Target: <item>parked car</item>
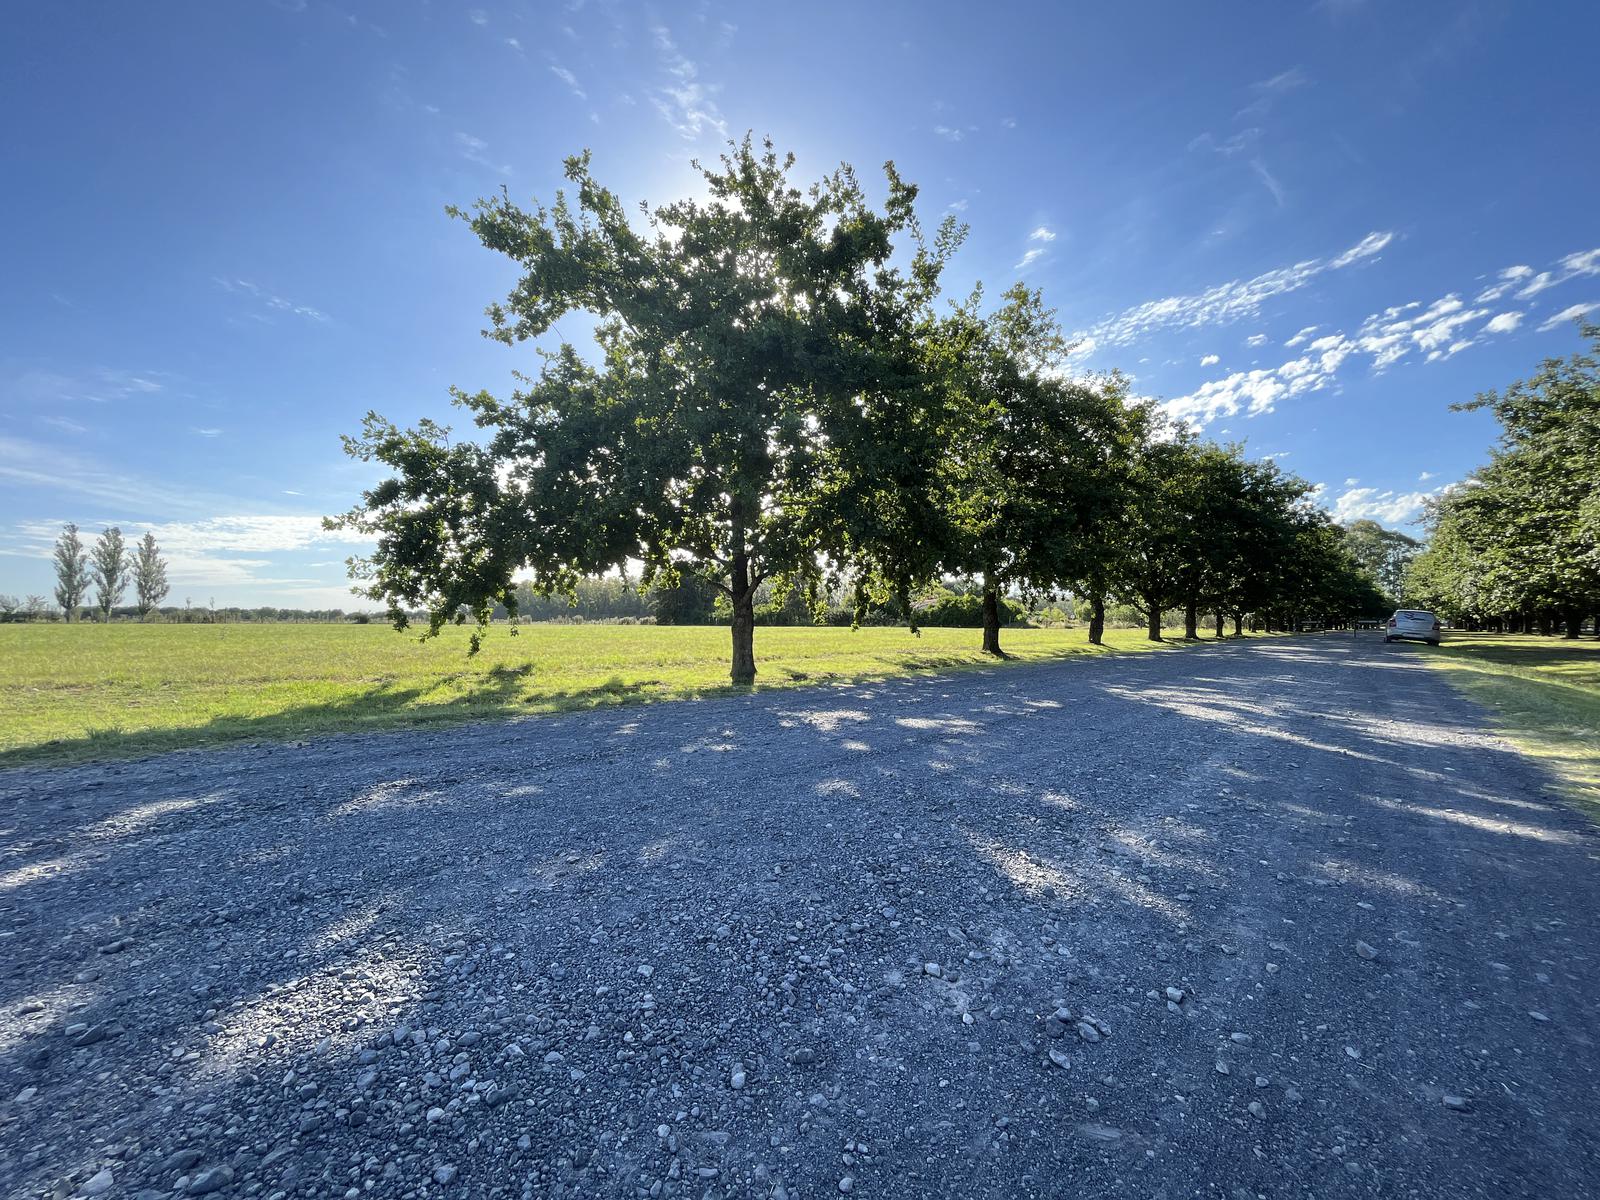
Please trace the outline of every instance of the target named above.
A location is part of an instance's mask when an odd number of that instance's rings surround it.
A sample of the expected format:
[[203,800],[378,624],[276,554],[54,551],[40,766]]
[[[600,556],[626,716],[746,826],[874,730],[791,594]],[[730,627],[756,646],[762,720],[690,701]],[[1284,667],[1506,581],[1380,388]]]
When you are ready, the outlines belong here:
[[1433,612],[1418,610],[1397,610],[1386,623],[1385,643],[1401,640],[1419,640],[1433,646],[1439,646],[1441,637],[1441,624]]

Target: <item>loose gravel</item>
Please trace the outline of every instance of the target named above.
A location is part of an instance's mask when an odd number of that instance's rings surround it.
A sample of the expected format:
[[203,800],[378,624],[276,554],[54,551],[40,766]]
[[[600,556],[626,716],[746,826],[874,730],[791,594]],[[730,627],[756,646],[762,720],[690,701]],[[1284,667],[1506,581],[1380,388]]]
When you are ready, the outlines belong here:
[[505,724],[168,755],[131,763],[0,772],[0,1194],[9,1197],[409,1197],[681,1196],[1578,1197],[1600,1186],[1596,1032],[1600,840],[1423,660],[1426,650],[1333,635],[637,708]]

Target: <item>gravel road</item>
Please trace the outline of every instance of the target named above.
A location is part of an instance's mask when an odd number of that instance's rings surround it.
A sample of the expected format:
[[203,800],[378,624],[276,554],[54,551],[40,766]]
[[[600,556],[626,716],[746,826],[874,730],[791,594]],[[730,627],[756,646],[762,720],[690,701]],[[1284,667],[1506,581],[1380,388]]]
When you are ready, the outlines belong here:
[[167,755],[126,764],[0,772],[0,1196],[346,1197],[686,1196],[1577,1197],[1600,1192],[1597,1029],[1600,840],[1424,661],[1426,649],[1333,635],[645,707],[460,729]]

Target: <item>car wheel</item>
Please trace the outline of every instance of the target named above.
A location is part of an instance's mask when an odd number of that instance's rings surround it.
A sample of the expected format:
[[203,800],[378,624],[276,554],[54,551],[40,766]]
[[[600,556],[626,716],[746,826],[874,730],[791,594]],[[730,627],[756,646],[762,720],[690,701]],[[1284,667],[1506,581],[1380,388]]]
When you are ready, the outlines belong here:
[[1395,640],[1391,637],[1386,636],[1384,639],[1385,644],[1391,644]]
[[1429,640],[1427,644],[1431,646],[1436,648],[1440,645],[1440,641],[1436,639],[1432,639],[1434,640]]

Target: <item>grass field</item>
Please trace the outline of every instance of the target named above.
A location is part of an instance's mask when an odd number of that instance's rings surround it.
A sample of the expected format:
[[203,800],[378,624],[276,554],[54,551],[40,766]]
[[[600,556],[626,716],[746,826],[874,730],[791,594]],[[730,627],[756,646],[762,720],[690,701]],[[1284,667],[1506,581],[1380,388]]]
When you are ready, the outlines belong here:
[[1450,680],[1497,715],[1502,732],[1523,751],[1541,760],[1575,798],[1600,815],[1600,643],[1593,640],[1572,641],[1528,635],[1461,634],[1447,634],[1439,651],[1428,654],[1431,662],[1449,673]]
[[[467,658],[467,631],[455,629],[428,643],[379,625],[16,625],[0,625],[0,765],[123,756],[237,740],[283,740],[330,732],[384,729],[443,721],[544,713],[639,701],[700,696],[727,691],[729,633],[725,628],[585,625],[542,625],[494,629],[477,658]],[[759,689],[878,677],[994,663],[979,652],[980,630],[928,628],[915,638],[906,629],[758,628]],[[1005,630],[1002,643],[1018,662],[1152,648],[1140,630],[1107,630],[1105,648],[1089,646],[1084,630]]]

